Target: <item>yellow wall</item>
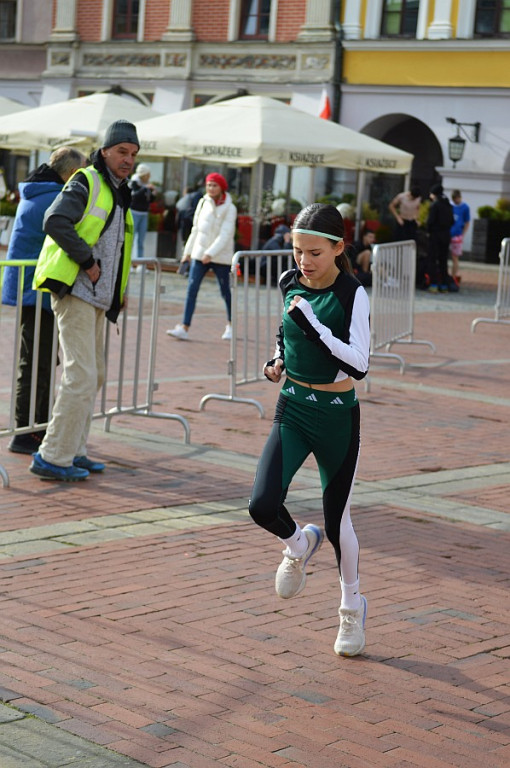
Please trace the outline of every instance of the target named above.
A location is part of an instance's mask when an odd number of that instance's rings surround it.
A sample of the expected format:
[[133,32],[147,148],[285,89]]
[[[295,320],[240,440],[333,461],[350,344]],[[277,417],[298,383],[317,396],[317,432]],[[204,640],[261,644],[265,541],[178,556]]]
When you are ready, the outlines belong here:
[[358,84],[459,87],[510,87],[510,51],[437,51],[418,51],[344,50],[343,79],[347,84]]

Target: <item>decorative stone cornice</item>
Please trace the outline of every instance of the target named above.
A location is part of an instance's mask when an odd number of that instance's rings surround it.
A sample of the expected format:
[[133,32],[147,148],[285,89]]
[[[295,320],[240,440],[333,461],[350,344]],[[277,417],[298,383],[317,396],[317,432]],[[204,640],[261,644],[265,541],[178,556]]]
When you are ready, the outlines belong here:
[[223,54],[201,53],[198,57],[198,64],[200,69],[209,69],[222,70],[229,69],[262,70],[266,69],[296,70],[296,55],[282,55],[253,53],[249,54]]
[[222,44],[188,43],[170,44],[163,41],[140,43],[135,47],[117,42],[108,41],[104,43],[50,43],[48,47],[48,62],[44,77],[76,76],[82,78],[104,79],[119,78],[135,79],[146,78],[159,81],[169,78],[173,80],[193,79],[206,82],[217,81],[238,83],[240,78],[247,82],[288,84],[292,82],[309,83],[326,82],[333,76],[334,56],[333,44],[269,44],[265,41],[258,42]]

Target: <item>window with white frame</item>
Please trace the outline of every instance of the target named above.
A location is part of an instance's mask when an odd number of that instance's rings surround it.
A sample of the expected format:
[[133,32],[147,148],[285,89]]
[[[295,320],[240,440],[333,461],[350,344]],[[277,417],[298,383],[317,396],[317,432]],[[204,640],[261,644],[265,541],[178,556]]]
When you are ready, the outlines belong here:
[[239,39],[268,39],[270,26],[271,0],[243,0],[241,5]]
[[138,32],[140,5],[140,0],[114,0],[112,26],[112,39],[136,39]]
[[479,0],[476,4],[475,26],[474,30],[475,36],[484,37],[510,37],[510,0]]
[[0,0],[0,40],[14,40],[16,33],[16,24],[17,0]]
[[412,37],[416,36],[419,7],[419,0],[385,0],[382,11],[381,26],[381,37]]

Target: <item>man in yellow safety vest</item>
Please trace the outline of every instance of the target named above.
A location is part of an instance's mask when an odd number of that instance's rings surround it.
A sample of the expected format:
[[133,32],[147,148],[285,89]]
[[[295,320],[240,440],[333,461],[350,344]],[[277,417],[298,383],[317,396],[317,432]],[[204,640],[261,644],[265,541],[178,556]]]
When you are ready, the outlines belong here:
[[103,146],[92,155],[92,165],[75,173],[47,211],[44,220],[45,239],[34,276],[34,288],[51,292],[51,304],[58,326],[60,343],[63,354],[63,369],[60,386],[46,434],[38,452],[34,454],[30,471],[45,480],[70,481],[86,479],[90,472],[103,472],[104,464],[88,459],[86,446],[96,395],[104,380],[104,346],[103,341],[105,317],[115,323],[122,306],[130,269],[133,234],[133,221],[130,209],[131,196],[127,181],[134,167],[139,145],[135,126],[126,120],[119,120],[110,125],[106,132]]

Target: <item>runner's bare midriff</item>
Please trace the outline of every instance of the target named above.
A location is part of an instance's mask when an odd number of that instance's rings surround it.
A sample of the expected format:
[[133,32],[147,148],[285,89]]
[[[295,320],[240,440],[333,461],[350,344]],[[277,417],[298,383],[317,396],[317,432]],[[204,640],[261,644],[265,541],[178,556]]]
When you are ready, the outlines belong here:
[[341,392],[345,392],[350,391],[354,387],[352,379],[349,377],[338,382],[324,383],[309,383],[298,380],[287,375],[288,379],[302,386],[322,391]]

